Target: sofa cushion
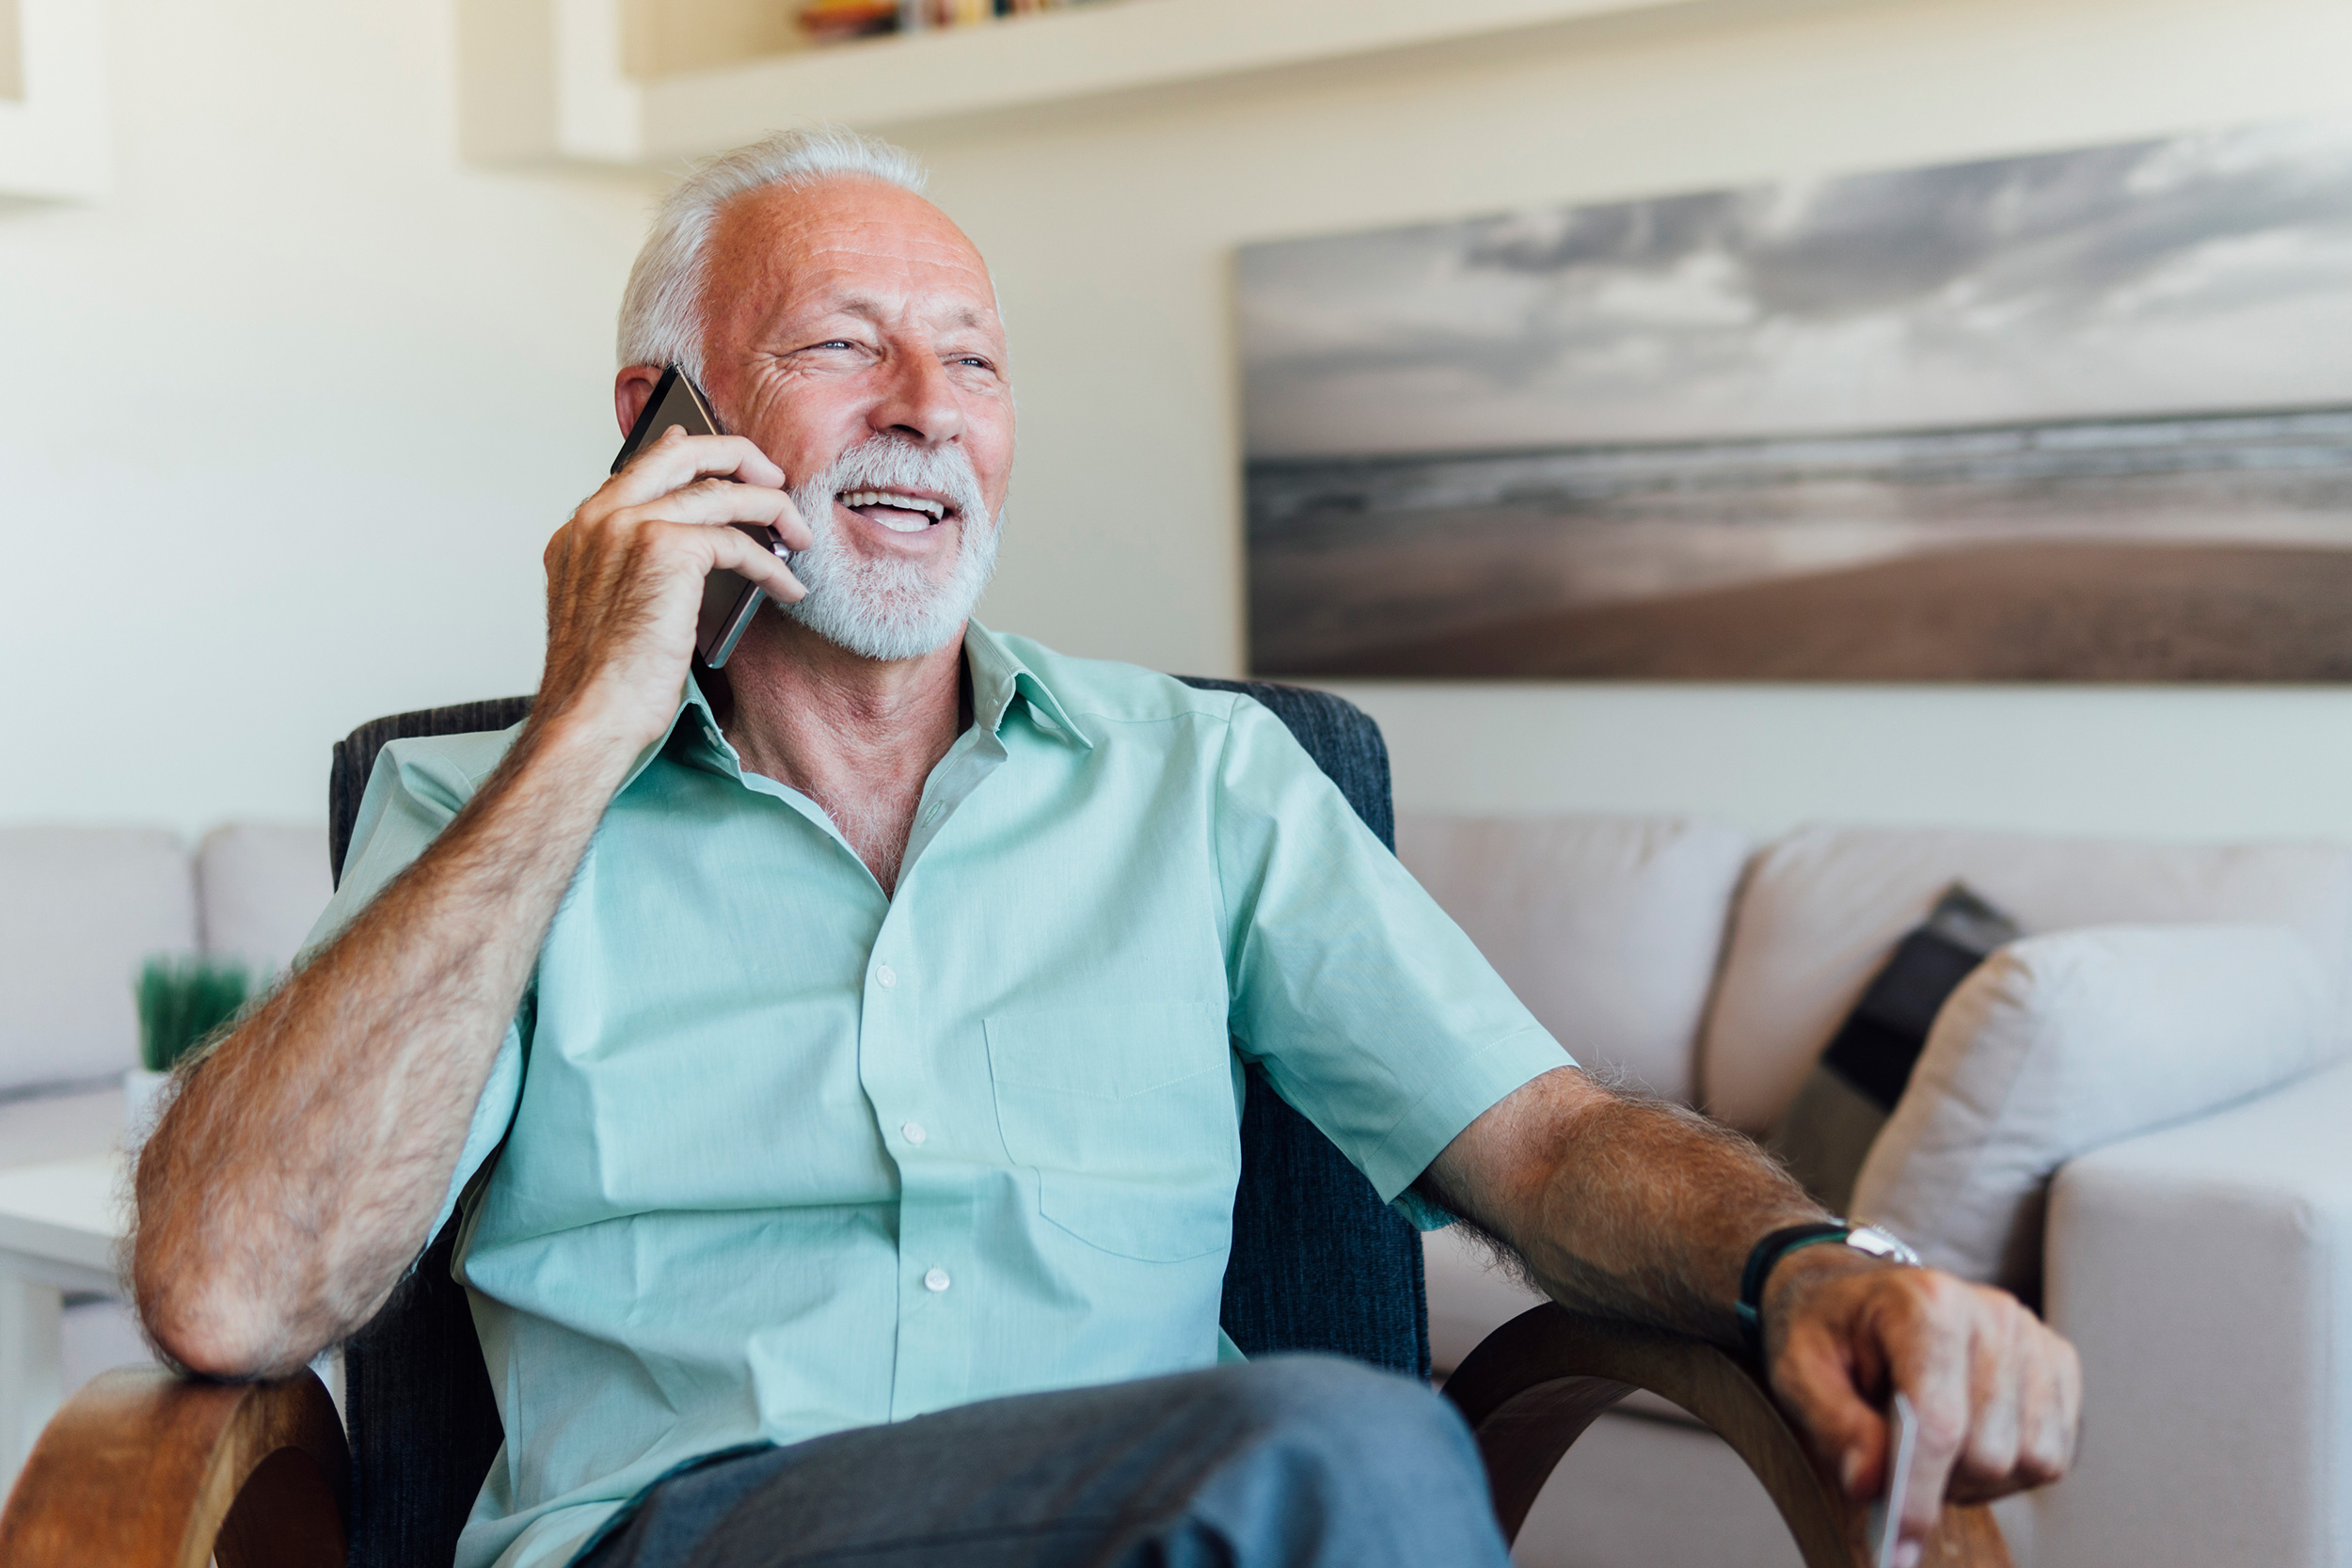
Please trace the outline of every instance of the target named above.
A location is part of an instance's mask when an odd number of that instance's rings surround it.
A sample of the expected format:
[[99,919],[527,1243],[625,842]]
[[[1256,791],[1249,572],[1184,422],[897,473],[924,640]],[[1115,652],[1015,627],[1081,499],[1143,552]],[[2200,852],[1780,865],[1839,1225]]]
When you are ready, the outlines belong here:
[[165,830],[59,826],[0,828],[0,1090],[34,1084],[84,1080],[121,1071],[136,1063],[137,1031],[133,985],[139,964],[151,954],[191,952],[198,942],[194,887],[188,857],[178,836]]
[[1589,816],[1504,818],[1399,814],[1396,846],[1402,862],[1473,940],[1507,984],[1580,1063],[1599,1071],[1617,1070],[1652,1092],[1687,1101],[1692,1097],[1696,1038],[1732,899],[1750,845],[1736,829],[1700,820]]
[[1993,956],[1957,990],[1938,1016],[1911,1084],[1866,1160],[1853,1192],[1853,1212],[1907,1238],[1929,1263],[2039,1301],[2047,1186],[2061,1164],[2108,1144],[2218,1109],[2312,1072],[2343,1053],[2327,975],[2302,938],[2281,927],[2262,926],[2097,927],[2015,942]]
[[245,960],[264,978],[286,968],[332,895],[326,824],[230,823],[215,828],[204,837],[197,854],[201,943],[207,955]]
[[1928,830],[1815,828],[1798,832],[1759,855],[1740,901],[1701,1053],[1701,1091],[1709,1113],[1748,1132],[1763,1133],[1785,1109],[1833,1034],[1902,933],[1921,922],[1945,888],[1961,879],[2035,934],[2118,924],[2261,923],[2288,926],[2303,936],[2334,976],[2352,949],[2352,848],[2322,844],[2189,847]]

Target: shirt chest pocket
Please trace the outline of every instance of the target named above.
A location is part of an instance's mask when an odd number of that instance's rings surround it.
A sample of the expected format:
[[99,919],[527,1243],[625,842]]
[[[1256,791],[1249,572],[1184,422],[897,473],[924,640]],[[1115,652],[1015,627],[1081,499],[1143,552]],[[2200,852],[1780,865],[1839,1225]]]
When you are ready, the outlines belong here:
[[987,1018],[984,1023],[999,1129],[1011,1160],[1037,1172],[1040,1210],[1046,1219],[1103,1251],[1141,1259],[1176,1262],[1226,1247],[1240,1159],[1238,1117],[1224,1009],[1208,1004],[1137,1005],[1044,1009]]

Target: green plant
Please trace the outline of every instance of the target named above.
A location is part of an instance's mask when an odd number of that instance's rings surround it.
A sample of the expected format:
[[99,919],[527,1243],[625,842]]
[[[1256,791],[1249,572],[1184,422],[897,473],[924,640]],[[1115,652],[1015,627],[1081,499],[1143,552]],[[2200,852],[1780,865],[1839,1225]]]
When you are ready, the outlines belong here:
[[156,956],[144,962],[135,984],[143,1063],[150,1070],[164,1072],[230,1022],[244,1006],[252,988],[252,976],[245,965],[196,956],[181,957]]

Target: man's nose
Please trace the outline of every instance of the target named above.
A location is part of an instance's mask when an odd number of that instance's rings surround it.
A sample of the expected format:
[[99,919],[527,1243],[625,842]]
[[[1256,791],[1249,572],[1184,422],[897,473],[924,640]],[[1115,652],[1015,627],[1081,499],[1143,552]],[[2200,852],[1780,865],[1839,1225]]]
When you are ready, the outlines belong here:
[[883,394],[872,410],[868,420],[878,433],[894,433],[928,445],[943,444],[961,436],[966,423],[956,389],[937,357],[930,353],[917,352],[894,356],[885,368],[886,382]]

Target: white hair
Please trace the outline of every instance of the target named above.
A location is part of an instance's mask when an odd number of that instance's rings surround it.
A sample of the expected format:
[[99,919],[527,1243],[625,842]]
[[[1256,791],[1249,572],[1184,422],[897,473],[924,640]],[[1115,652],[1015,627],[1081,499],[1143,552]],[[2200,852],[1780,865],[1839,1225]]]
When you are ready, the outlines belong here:
[[767,188],[801,189],[832,178],[866,179],[925,195],[929,175],[913,155],[892,144],[834,126],[786,131],[708,160],[696,167],[662,199],[649,234],[631,269],[618,321],[619,365],[680,366],[698,382],[702,379],[709,243],[720,214],[738,198]]

